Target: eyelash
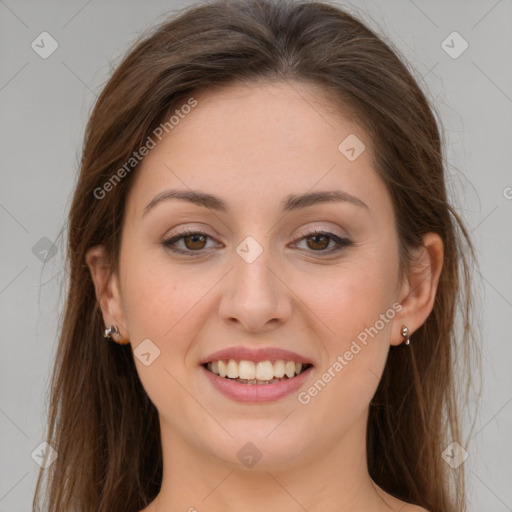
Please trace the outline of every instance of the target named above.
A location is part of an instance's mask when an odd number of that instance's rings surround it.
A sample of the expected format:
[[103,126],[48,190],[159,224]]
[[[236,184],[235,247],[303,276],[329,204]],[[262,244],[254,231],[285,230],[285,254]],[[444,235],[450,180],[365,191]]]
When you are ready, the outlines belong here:
[[[185,255],[189,257],[197,257],[204,254],[204,249],[196,251],[178,249],[178,248],[171,246],[178,241],[189,236],[198,235],[203,236],[210,240],[212,237],[206,233],[199,231],[189,230],[185,230],[171,238],[161,242],[163,246],[175,253]],[[323,250],[315,251],[311,250],[307,252],[318,253],[322,255],[330,255],[338,252],[349,246],[353,245],[353,242],[346,238],[342,238],[329,232],[315,230],[307,233],[297,240],[298,241],[314,236],[322,235],[336,242],[337,246],[328,250]]]

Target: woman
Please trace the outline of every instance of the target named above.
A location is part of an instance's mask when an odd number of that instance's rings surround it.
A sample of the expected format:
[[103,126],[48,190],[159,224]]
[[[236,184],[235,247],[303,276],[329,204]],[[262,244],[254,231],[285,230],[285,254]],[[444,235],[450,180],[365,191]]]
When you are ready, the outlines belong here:
[[462,445],[454,391],[455,313],[460,305],[464,328],[460,340],[468,344],[470,296],[468,255],[473,250],[463,223],[446,199],[441,138],[431,107],[410,73],[387,44],[354,17],[328,4],[286,1],[249,0],[211,3],[190,8],[139,42],[118,67],[99,98],[87,127],[81,169],[69,217],[70,282],[53,382],[48,441],[59,454],[49,471],[46,492],[40,475],[34,503],[44,496],[51,511],[293,511],[297,510],[454,512],[465,510],[463,464],[453,471],[441,456],[452,441]]

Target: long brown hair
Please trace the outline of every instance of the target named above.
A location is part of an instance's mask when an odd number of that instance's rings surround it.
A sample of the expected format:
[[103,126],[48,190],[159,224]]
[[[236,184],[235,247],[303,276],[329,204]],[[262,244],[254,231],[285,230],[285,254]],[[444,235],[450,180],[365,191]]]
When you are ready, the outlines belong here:
[[[352,110],[371,138],[375,157],[374,168],[383,179],[393,201],[403,272],[410,263],[408,250],[421,244],[421,234],[437,232],[444,242],[444,262],[432,314],[414,334],[411,346],[391,348],[379,387],[370,406],[367,434],[367,460],[370,476],[380,487],[402,500],[423,506],[432,512],[460,512],[465,510],[463,465],[454,470],[443,461],[441,453],[452,440],[464,446],[461,437],[457,405],[467,387],[457,388],[455,363],[469,364],[473,337],[470,319],[472,312],[471,267],[474,251],[464,224],[446,197],[444,146],[432,107],[396,50],[350,14],[328,3],[285,0],[236,0],[192,6],[138,41],[114,72],[97,101],[86,130],[80,173],[69,214],[68,237],[68,288],[52,382],[47,441],[59,454],[49,469],[40,471],[33,506],[38,510],[40,498],[45,497],[44,509],[54,512],[138,512],[157,496],[161,485],[162,459],[158,414],[138,379],[130,347],[103,341],[103,320],[84,255],[91,246],[105,245],[112,268],[116,272],[126,197],[138,166],[115,183],[104,200],[96,193],[131,157],[167,115],[195,92],[239,81],[271,80],[282,81],[304,80],[318,85]],[[462,319],[458,332],[457,311]]]

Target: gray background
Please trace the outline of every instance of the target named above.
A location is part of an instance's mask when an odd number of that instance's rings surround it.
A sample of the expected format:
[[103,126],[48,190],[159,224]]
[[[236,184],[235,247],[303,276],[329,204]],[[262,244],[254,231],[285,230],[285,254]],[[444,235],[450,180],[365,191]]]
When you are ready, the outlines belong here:
[[[163,20],[166,13],[191,2],[161,1],[28,1],[0,0],[0,85],[1,182],[0,195],[1,256],[0,285],[1,337],[0,377],[0,512],[29,511],[38,468],[31,454],[44,439],[48,383],[56,342],[59,316],[65,296],[62,292],[64,244],[59,242],[52,253],[51,247],[64,223],[76,175],[85,123],[95,100],[112,69],[140,32]],[[511,461],[512,403],[512,347],[509,323],[512,313],[512,227],[512,174],[511,170],[512,100],[512,0],[488,1],[450,1],[391,0],[341,3],[391,39],[410,62],[439,111],[446,134],[450,194],[475,239],[482,274],[475,272],[478,300],[475,321],[482,321],[483,394],[465,464],[468,472],[470,511],[512,511],[512,465]],[[30,45],[45,30],[59,43],[56,52],[43,60]],[[455,30],[469,43],[468,49],[457,58],[450,57],[441,44]],[[448,41],[454,51],[460,50],[461,40]],[[49,248],[46,265],[41,261]]]

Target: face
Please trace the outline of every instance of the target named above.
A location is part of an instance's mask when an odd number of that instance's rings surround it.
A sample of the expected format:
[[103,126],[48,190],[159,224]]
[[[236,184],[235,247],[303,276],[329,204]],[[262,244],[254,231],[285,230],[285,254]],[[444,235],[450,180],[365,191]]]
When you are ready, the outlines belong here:
[[[378,385],[391,343],[400,343],[396,336],[400,294],[398,248],[391,200],[372,163],[372,142],[358,126],[326,104],[314,85],[294,82],[293,87],[288,83],[237,85],[195,95],[197,104],[142,161],[127,200],[121,246],[116,313],[131,343],[140,380],[159,413],[163,436],[211,460],[240,466],[239,450],[249,442],[261,453],[260,469],[285,468],[309,462],[331,450],[343,436],[363,443],[368,405]],[[181,193],[208,194],[208,203],[173,197]],[[259,381],[278,378],[277,382],[249,384],[259,377]],[[332,200],[315,194],[329,192]],[[228,372],[228,378],[213,374]]]

